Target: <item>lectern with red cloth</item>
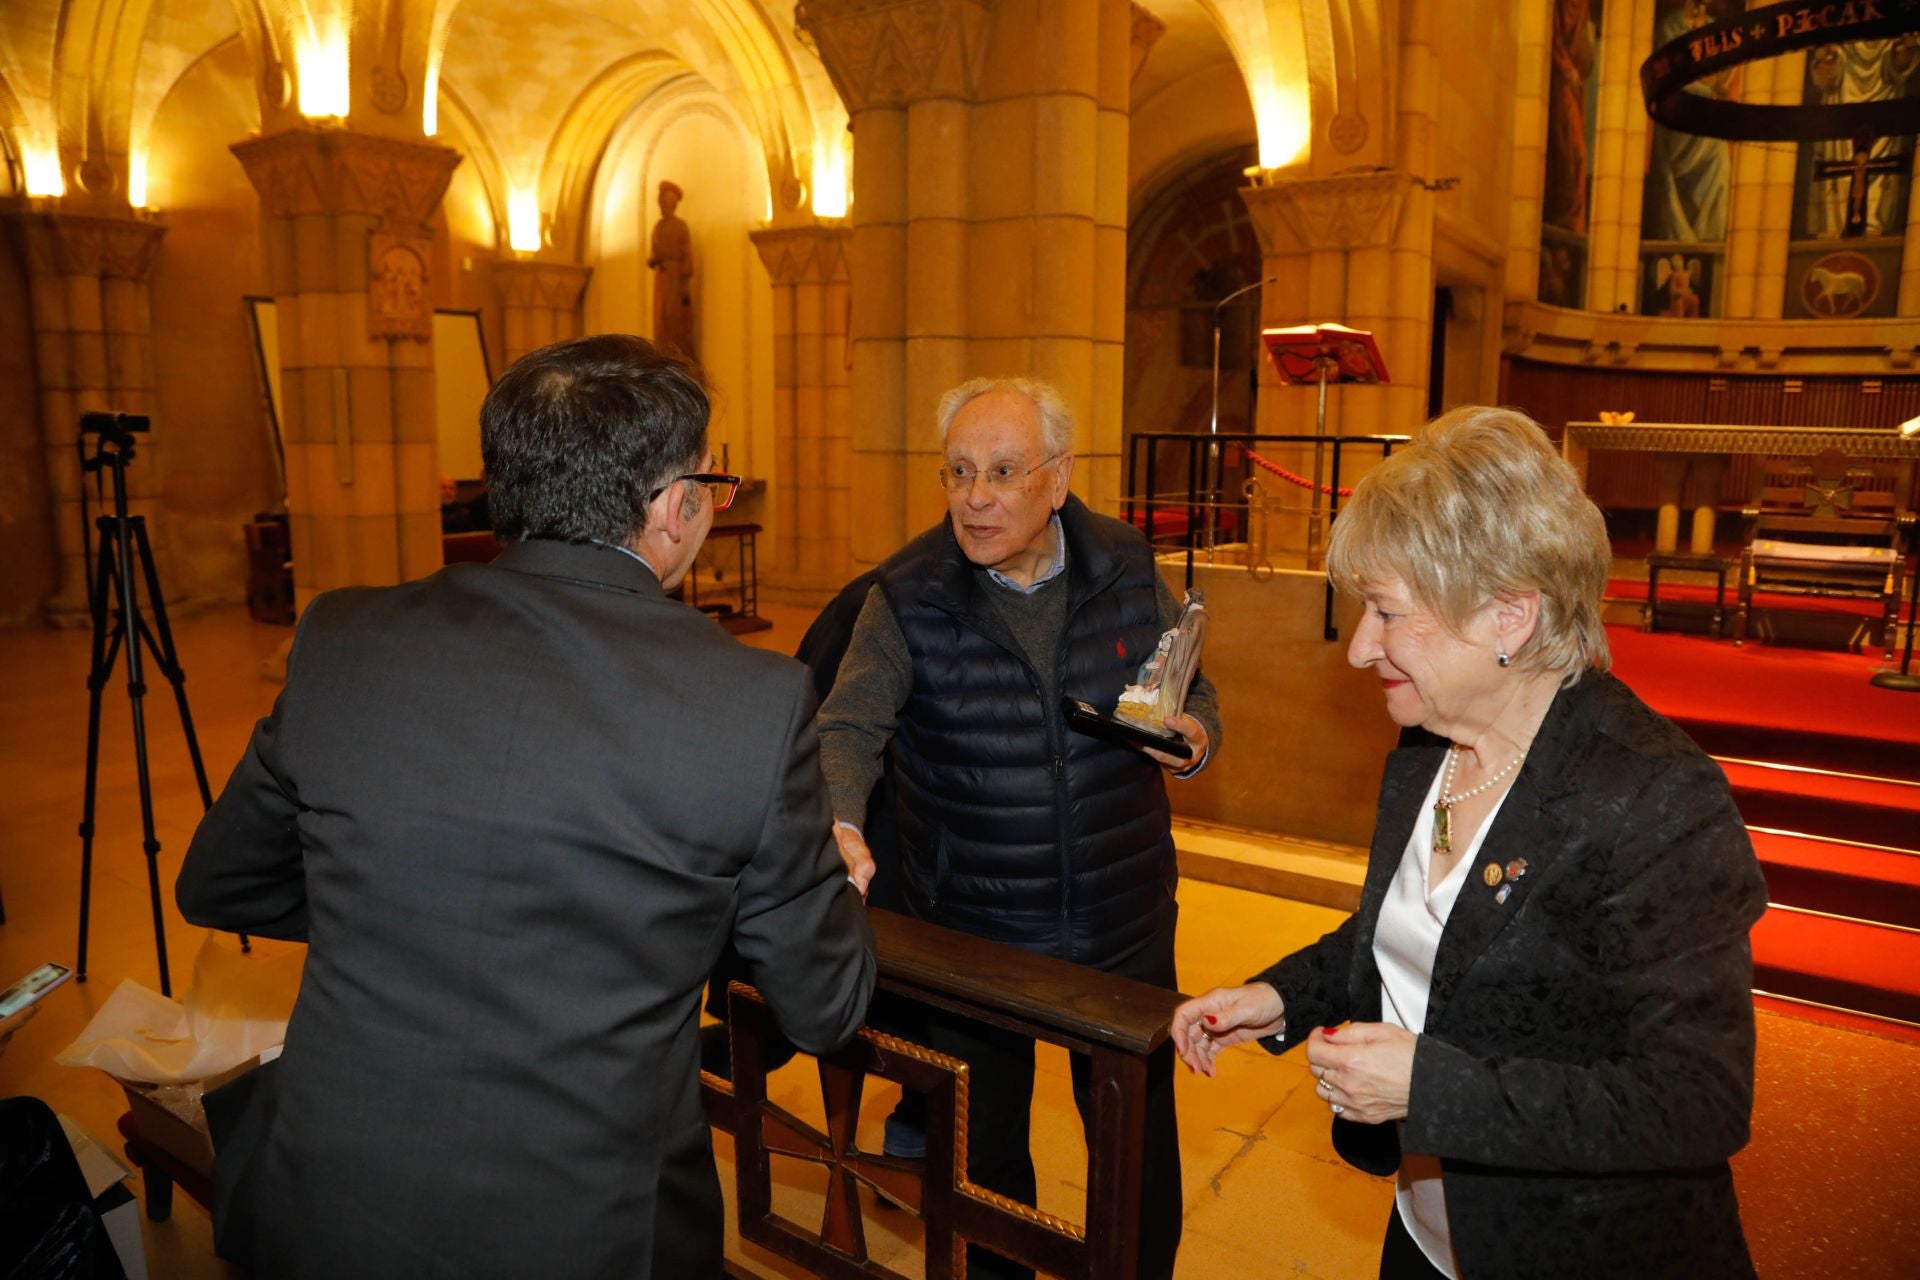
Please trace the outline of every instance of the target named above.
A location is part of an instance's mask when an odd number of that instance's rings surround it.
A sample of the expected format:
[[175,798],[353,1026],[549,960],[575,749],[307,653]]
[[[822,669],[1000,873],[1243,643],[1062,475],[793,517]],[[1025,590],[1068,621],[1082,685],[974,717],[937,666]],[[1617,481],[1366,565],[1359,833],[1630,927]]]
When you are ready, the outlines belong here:
[[1309,565],[1317,559],[1322,497],[1326,491],[1323,479],[1327,384],[1333,381],[1380,385],[1391,380],[1371,332],[1333,323],[1262,329],[1262,339],[1283,383],[1316,382],[1318,386],[1313,476],[1313,518],[1309,525]]

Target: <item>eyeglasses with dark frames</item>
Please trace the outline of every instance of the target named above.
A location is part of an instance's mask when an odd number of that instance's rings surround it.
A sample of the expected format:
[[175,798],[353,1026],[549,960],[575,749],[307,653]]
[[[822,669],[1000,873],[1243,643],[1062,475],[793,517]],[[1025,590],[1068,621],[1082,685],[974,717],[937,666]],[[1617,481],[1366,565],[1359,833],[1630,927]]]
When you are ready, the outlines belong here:
[[714,511],[726,510],[733,503],[743,478],[735,474],[711,472],[687,473],[676,477],[654,493],[656,497],[667,488],[683,481],[698,483],[708,489]]

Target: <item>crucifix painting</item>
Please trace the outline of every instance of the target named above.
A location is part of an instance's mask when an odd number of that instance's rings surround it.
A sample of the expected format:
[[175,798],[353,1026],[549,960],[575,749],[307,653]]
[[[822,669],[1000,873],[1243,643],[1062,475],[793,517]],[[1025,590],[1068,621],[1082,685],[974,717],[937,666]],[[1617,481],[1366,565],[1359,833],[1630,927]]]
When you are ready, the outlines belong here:
[[[1801,178],[1795,218],[1795,239],[1806,240],[1903,236],[1906,226],[1914,136],[1827,140],[1807,143],[1801,146]],[[1871,102],[1911,96],[1920,90],[1920,40],[1911,34],[1894,38],[1820,47],[1808,53],[1804,100],[1807,105]]]

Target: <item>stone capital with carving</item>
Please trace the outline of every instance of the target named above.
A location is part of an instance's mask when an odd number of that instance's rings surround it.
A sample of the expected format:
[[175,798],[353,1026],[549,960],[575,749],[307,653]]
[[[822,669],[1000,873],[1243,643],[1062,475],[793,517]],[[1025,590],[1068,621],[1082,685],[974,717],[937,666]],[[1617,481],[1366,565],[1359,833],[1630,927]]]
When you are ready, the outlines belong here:
[[397,235],[422,230],[429,225],[461,156],[447,147],[357,133],[337,128],[303,127],[238,143],[231,147],[258,192],[266,215],[355,214],[380,217]]
[[993,16],[993,0],[802,0],[795,8],[796,27],[811,41],[850,114],[872,108],[899,107],[931,96],[972,99],[979,85],[989,25]]
[[852,232],[844,227],[819,225],[759,230],[749,233],[775,285],[845,281],[849,279],[848,251]]
[[578,305],[592,273],[591,266],[568,263],[528,261],[503,261],[496,264],[492,273],[496,297],[502,306],[570,310]]
[[1380,247],[1391,245],[1409,183],[1408,175],[1396,169],[1326,177],[1280,178],[1241,190],[1264,254],[1272,256],[1316,250]]
[[16,213],[10,217],[29,277],[86,276],[142,281],[147,278],[166,227],[149,216],[105,216],[33,210]]

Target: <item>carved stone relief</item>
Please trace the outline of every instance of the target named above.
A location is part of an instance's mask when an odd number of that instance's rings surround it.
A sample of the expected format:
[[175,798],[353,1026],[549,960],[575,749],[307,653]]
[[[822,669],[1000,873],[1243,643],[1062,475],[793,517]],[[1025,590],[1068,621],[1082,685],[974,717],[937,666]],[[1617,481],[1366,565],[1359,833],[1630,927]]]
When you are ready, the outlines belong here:
[[399,338],[429,342],[432,336],[433,314],[428,266],[431,256],[431,239],[423,236],[401,236],[376,231],[369,236],[368,289],[368,336],[372,338]]

